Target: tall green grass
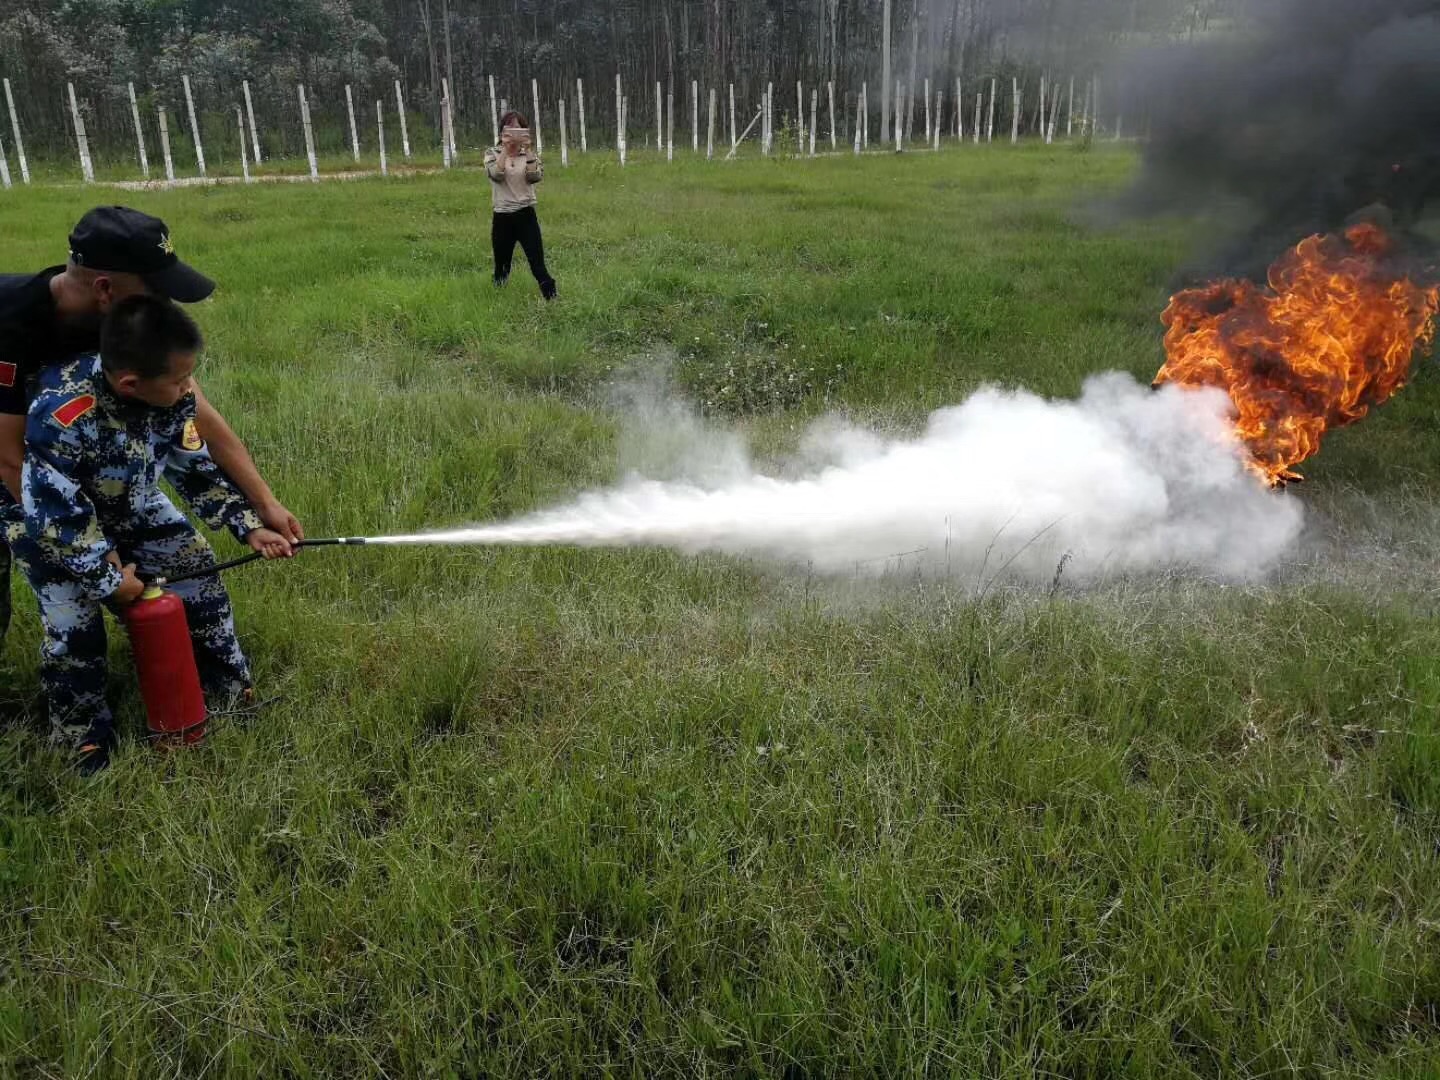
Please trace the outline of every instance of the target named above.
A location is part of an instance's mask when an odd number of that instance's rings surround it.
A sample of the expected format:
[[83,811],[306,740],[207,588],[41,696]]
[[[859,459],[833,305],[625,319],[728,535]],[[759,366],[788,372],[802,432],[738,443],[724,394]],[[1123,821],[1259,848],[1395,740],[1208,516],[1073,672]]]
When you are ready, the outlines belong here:
[[[1174,576],[1076,592],[914,579],[899,561],[880,579],[833,581],[741,560],[646,551],[368,550],[306,553],[297,563],[238,571],[228,580],[268,707],[256,717],[220,717],[204,750],[161,758],[148,749],[123,642],[114,642],[114,682],[128,740],[107,775],[84,783],[43,747],[33,604],[22,595],[0,675],[0,1070],[14,1076],[695,1075],[1432,1076],[1440,1069],[1440,669],[1432,534],[1440,393],[1424,371],[1391,406],[1333,438],[1308,470],[1314,534],[1275,582],[1243,588]],[[390,532],[495,519],[614,480],[624,445],[608,388],[656,365],[713,420],[746,433],[762,456],[786,451],[809,419],[831,409],[900,429],[988,381],[1069,396],[1096,369],[1154,374],[1166,284],[1196,233],[1176,223],[1091,226],[1080,208],[1129,174],[1125,153],[964,148],[939,154],[720,164],[589,159],[548,173],[540,211],[562,302],[544,306],[521,265],[503,293],[489,284],[488,187],[477,174],[123,195],[169,221],[178,251],[222,282],[200,315],[210,343],[201,380],[312,534]],[[0,199],[6,269],[61,261],[67,229],[103,190],[14,190]]]

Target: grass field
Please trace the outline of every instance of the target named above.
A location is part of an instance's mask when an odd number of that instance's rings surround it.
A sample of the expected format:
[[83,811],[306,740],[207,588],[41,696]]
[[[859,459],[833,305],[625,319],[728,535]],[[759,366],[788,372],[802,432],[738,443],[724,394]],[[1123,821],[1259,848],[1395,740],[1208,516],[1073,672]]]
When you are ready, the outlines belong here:
[[[16,1076],[946,1075],[951,1076],[1436,1076],[1440,1068],[1440,626],[1436,625],[1440,385],[1428,368],[1379,415],[1334,436],[1307,470],[1311,536],[1276,580],[1240,588],[1177,574],[1081,590],[977,589],[975,581],[826,581],[743,560],[642,551],[445,549],[318,552],[228,579],[269,709],[245,722],[221,719],[203,751],[166,758],[149,752],[123,641],[112,644],[126,742],[109,773],[85,783],[43,748],[33,603],[22,596],[0,669],[0,1072]],[[502,293],[489,285],[487,188],[478,174],[125,195],[170,222],[178,251],[222,282],[200,314],[211,344],[201,380],[312,535],[380,533],[492,520],[608,483],[643,445],[607,405],[609,386],[660,366],[684,396],[773,455],[826,410],[900,430],[989,380],[1068,397],[1096,369],[1154,374],[1167,283],[1203,226],[1085,224],[1076,201],[1120,185],[1133,164],[1126,152],[967,151],[778,163],[552,166],[540,210],[563,302],[543,306],[522,266]],[[77,188],[0,192],[4,269],[37,268],[63,259],[68,226],[106,191]]]

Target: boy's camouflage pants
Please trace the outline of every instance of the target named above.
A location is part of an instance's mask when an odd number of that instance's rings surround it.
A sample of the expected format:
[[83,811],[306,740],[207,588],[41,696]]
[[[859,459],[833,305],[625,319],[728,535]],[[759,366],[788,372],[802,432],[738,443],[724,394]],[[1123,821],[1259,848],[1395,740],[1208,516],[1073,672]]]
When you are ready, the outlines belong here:
[[[113,718],[106,699],[107,643],[102,608],[106,605],[87,596],[79,581],[60,566],[44,540],[31,540],[21,524],[11,523],[6,530],[14,560],[28,579],[38,599],[43,626],[41,677],[47,699],[53,740],[70,746],[113,741]],[[168,587],[182,598],[201,682],[212,704],[222,704],[251,686],[249,665],[238,643],[229,598],[217,575],[210,575]],[[134,562],[142,579],[177,576],[215,563],[211,547],[163,493],[154,492],[141,516],[120,529],[106,529],[124,562]]]

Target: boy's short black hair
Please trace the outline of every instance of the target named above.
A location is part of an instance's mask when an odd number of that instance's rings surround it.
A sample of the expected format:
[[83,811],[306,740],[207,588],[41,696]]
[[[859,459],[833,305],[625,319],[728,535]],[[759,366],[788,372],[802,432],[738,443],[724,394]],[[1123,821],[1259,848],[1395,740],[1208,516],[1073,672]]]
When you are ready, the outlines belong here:
[[163,297],[137,294],[118,302],[107,315],[101,329],[101,358],[103,370],[110,373],[133,372],[144,378],[162,377],[170,371],[170,356],[175,353],[197,353],[203,347],[203,338],[197,324],[175,303]]

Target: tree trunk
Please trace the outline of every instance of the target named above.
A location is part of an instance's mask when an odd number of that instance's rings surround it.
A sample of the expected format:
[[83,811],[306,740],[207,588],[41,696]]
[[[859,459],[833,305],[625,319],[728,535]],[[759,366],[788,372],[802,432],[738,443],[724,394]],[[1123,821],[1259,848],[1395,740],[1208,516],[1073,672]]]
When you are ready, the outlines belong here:
[[430,76],[430,89],[435,111],[437,126],[440,121],[440,110],[439,97],[436,91],[440,82],[438,59],[433,38],[432,27],[429,4],[429,0],[417,0],[424,31],[429,62]]
[[917,70],[919,18],[920,13],[918,0],[912,14],[912,46],[909,71],[909,82],[906,92],[907,105],[905,119],[905,132],[907,140],[913,136],[915,108],[914,110]]
[[883,0],[882,47],[882,79],[881,83],[882,95],[880,115],[881,123],[880,139],[882,144],[888,144],[889,140],[891,79],[891,0]]
[[453,58],[451,43],[451,22],[449,12],[449,0],[442,0],[442,15],[444,22],[444,39],[446,58],[446,75],[450,91],[450,101],[452,117],[458,106],[459,93],[454,75]]
[[666,45],[666,92],[673,97],[675,73],[675,46],[669,6],[665,4],[662,8],[664,30]]

